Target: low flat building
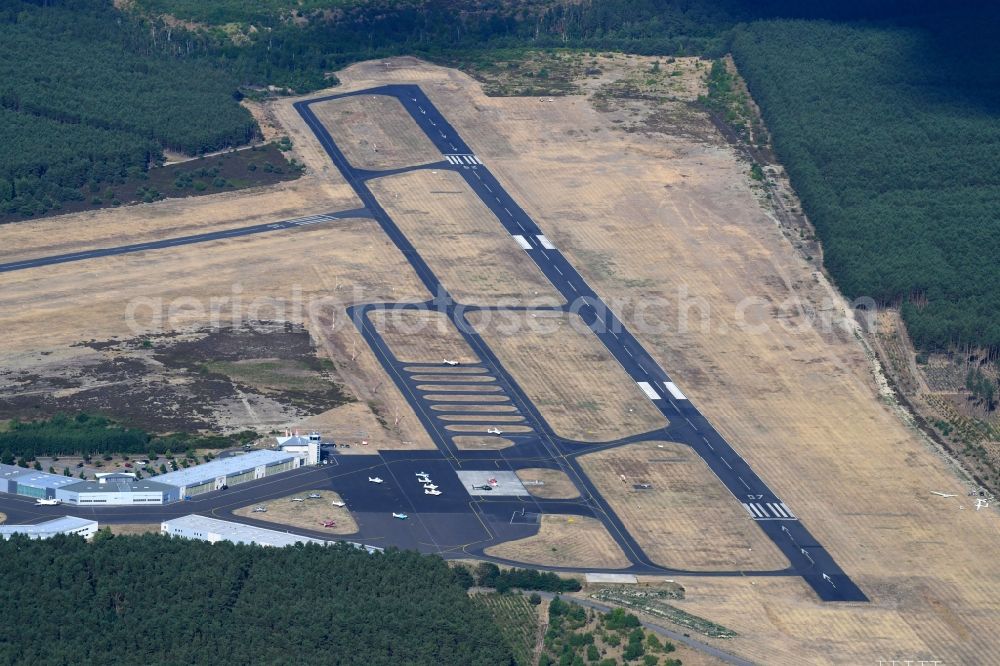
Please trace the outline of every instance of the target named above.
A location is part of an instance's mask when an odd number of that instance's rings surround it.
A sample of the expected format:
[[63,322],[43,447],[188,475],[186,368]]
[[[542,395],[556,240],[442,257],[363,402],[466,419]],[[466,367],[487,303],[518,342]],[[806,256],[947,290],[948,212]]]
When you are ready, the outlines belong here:
[[178,487],[178,499],[185,499],[216,490],[295,469],[301,465],[302,459],[294,454],[280,451],[258,450],[244,454],[215,459],[207,463],[155,476],[156,483]]
[[155,505],[168,503],[179,500],[180,494],[178,487],[146,479],[136,479],[135,475],[130,473],[99,474],[97,479],[92,481],[79,481],[57,489],[56,498],[66,503],[81,506]]
[[58,534],[77,535],[89,539],[95,535],[99,526],[97,521],[70,516],[65,516],[36,524],[24,525],[0,525],[0,537],[8,541],[14,534],[21,534],[33,539],[48,539]]
[[197,515],[189,515],[165,521],[161,524],[161,532],[166,535],[206,541],[213,543],[224,541],[240,544],[249,544],[276,547],[290,546],[299,543],[312,543],[327,544],[324,540],[228,521]]
[[62,475],[52,474],[32,469],[0,464],[0,491],[35,498],[54,499],[58,489],[79,481],[79,479]]

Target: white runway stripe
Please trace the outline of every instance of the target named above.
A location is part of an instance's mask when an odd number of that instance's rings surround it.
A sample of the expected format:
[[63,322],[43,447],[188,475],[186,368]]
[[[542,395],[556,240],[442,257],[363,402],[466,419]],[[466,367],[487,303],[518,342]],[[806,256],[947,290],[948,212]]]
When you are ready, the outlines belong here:
[[673,397],[678,400],[686,400],[686,397],[678,388],[673,382],[665,382],[664,384],[666,389],[670,392]]
[[520,235],[513,235],[513,237],[517,243],[521,246],[522,249],[531,251],[532,247],[529,241]]
[[548,240],[546,236],[542,235],[537,235],[536,237],[544,249],[549,250],[556,250],[555,246]]
[[645,394],[652,400],[660,400],[661,396],[655,391],[650,383],[646,382],[637,382],[638,385]]
[[779,505],[787,514],[790,518],[795,518],[795,516],[786,505],[782,502],[783,503],[778,503],[778,507]]

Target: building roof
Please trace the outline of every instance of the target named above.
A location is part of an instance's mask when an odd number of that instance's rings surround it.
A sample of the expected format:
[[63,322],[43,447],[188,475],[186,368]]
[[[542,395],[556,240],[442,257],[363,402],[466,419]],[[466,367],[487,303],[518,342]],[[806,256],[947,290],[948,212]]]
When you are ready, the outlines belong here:
[[222,476],[228,476],[251,470],[258,466],[278,463],[292,460],[295,456],[285,452],[268,450],[257,450],[244,454],[231,456],[223,458],[218,458],[207,463],[155,476],[156,482],[181,487],[192,486],[207,482]]
[[63,475],[51,474],[41,471],[9,465],[0,464],[0,477],[15,481],[19,484],[42,488],[57,488],[65,486],[79,480],[72,477],[67,477]]
[[98,527],[97,521],[70,516],[64,516],[36,524],[20,525],[0,525],[0,535],[19,534],[40,535],[61,533],[91,525]]
[[206,536],[218,540],[223,540],[235,543],[282,547],[302,543],[314,543],[327,544],[324,540],[218,519],[199,515],[193,514],[164,521],[163,526],[181,528],[187,530],[197,530]]
[[75,483],[66,486],[62,489],[70,492],[83,493],[98,493],[157,492],[164,493],[176,490],[174,486],[144,479],[140,480],[128,479],[115,479],[107,478],[103,481],[79,480]]

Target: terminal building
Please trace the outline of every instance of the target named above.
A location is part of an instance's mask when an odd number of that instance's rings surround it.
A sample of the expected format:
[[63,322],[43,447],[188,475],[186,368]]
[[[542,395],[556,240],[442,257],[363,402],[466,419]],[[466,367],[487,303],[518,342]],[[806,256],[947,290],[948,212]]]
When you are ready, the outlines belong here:
[[9,465],[0,464],[0,491],[34,498],[53,499],[57,497],[57,490],[80,480],[75,478]]
[[198,495],[281,473],[301,466],[303,459],[292,453],[268,450],[257,450],[245,454],[216,459],[204,464],[163,474],[155,477],[157,483],[177,487],[179,499],[187,499]]
[[48,539],[58,534],[77,535],[89,539],[95,535],[98,529],[98,522],[91,520],[69,516],[65,516],[36,524],[22,525],[0,525],[0,537],[8,541],[14,534],[21,534],[33,539]]
[[67,503],[82,506],[106,506],[164,504],[178,500],[180,495],[177,487],[146,479],[138,480],[134,474],[130,473],[113,472],[97,475],[97,480],[77,481],[57,489],[55,498]]

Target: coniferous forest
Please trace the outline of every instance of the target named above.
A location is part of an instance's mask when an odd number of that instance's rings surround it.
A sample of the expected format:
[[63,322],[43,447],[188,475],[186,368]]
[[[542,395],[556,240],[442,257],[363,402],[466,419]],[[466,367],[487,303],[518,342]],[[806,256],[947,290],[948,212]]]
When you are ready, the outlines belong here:
[[0,543],[0,554],[6,573],[0,583],[0,662],[12,664],[314,664],[495,666],[513,663],[513,652],[486,611],[471,602],[450,568],[440,559],[397,550],[374,555],[347,546],[270,548],[172,539],[156,535],[121,537],[97,536],[92,544],[77,537],[59,537],[38,542],[19,537]]
[[909,332],[918,346],[932,350],[964,345],[1000,348],[1000,121],[1000,58],[993,43],[1000,21],[993,17],[927,19],[910,25],[841,24],[823,21],[761,21],[737,28],[732,46],[735,59],[766,119],[779,159],[786,167],[806,211],[823,241],[825,265],[848,297],[871,297],[881,304],[900,304]]

